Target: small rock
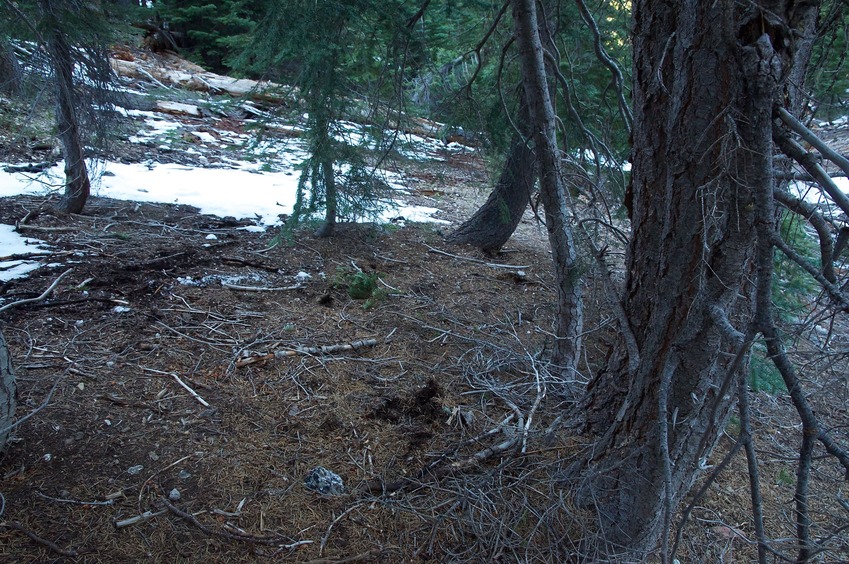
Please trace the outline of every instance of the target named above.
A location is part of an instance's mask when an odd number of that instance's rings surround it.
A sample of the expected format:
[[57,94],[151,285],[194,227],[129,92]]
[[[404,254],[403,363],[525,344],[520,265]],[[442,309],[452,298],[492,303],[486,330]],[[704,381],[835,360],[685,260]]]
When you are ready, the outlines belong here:
[[204,238],[207,240],[216,240],[219,238],[214,234],[209,234]]
[[181,498],[181,494],[177,488],[175,488],[170,491],[168,496],[170,501],[171,501],[175,502],[180,500]]
[[180,470],[178,474],[179,479],[184,480],[185,480],[191,477],[192,475],[191,473],[185,470]]
[[134,465],[127,469],[127,473],[131,475],[136,475],[140,473],[144,468],[144,466],[142,465]]
[[309,471],[304,480],[305,487],[322,495],[335,496],[341,495],[345,493],[345,488],[342,478],[337,474],[320,466]]
[[312,279],[312,275],[308,273],[303,271],[299,271],[295,276],[296,281],[300,284],[302,284]]

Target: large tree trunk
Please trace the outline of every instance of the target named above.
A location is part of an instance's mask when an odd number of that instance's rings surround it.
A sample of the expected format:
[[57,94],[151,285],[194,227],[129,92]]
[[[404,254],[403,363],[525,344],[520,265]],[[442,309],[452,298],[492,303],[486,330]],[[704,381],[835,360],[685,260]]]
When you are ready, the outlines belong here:
[[73,74],[74,64],[71,48],[57,21],[58,15],[53,0],[40,0],[39,4],[43,19],[47,25],[46,35],[47,41],[47,49],[53,67],[56,92],[56,116],[59,139],[63,147],[66,181],[65,192],[57,207],[58,211],[66,213],[81,213],[90,194],[90,182],[84,158],[84,150],[77,113],[77,95],[75,91]]
[[3,431],[14,423],[16,404],[16,382],[9,352],[2,330],[0,328],[0,456],[5,450],[7,441],[10,431]]
[[556,340],[553,348],[552,363],[567,381],[573,380],[580,351],[580,335],[583,323],[582,287],[574,238],[569,222],[570,217],[567,196],[561,169],[561,159],[556,137],[556,117],[550,95],[535,0],[515,0],[513,7],[516,43],[518,47],[524,93],[527,100],[535,151],[539,162],[540,198],[544,208],[546,225],[552,254],[557,292],[557,311],[555,321]]
[[[513,135],[509,152],[501,174],[487,200],[475,213],[449,236],[450,241],[476,246],[486,252],[493,253],[499,250],[511,237],[527,208],[534,190],[536,174],[536,157],[532,147],[528,141],[529,131],[523,131]],[[518,125],[526,130],[529,120],[527,107],[522,96]]]
[[8,40],[4,37],[0,37],[0,93],[13,96],[19,94],[22,89],[22,72],[16,56],[12,47]]
[[780,94],[789,59],[790,33],[782,18],[791,2],[765,1],[742,4],[729,0],[669,4],[638,0],[634,2],[634,105],[632,195],[632,233],[627,253],[624,305],[637,350],[619,347],[588,388],[584,404],[589,431],[599,436],[579,482],[579,500],[597,507],[603,540],[598,548],[605,558],[644,559],[666,536],[674,509],[690,489],[726,424],[735,399],[727,392],[731,365],[739,344],[739,334],[729,334],[727,319],[744,329],[751,320],[756,240],[755,197],[772,192],[772,107]]

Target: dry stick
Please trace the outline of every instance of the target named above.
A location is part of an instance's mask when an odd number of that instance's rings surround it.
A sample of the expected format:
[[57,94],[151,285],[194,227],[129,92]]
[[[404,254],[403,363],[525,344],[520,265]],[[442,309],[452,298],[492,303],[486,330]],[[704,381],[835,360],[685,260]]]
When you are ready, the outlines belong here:
[[170,512],[193,525],[209,536],[215,536],[237,541],[254,543],[285,548],[295,548],[302,545],[314,543],[311,540],[299,541],[292,543],[284,543],[284,538],[280,537],[272,537],[256,536],[245,533],[233,533],[226,531],[216,531],[200,523],[195,516],[179,509],[171,503],[164,497],[160,497],[160,500]]
[[816,182],[831,198],[834,203],[845,213],[849,214],[849,198],[840,189],[812,154],[808,152],[797,142],[782,132],[774,130],[774,139],[779,148],[788,156],[797,162],[813,177]]
[[114,522],[114,526],[119,529],[134,525],[143,522],[160,515],[166,512],[166,510],[162,510],[158,511],[145,511],[144,513],[125,519]]
[[750,410],[747,375],[743,371],[738,378],[738,407],[740,418],[740,432],[738,440],[742,442],[745,448],[749,476],[750,494],[751,499],[758,553],[758,564],[767,564],[767,543],[764,529],[763,508],[763,500],[760,485],[760,478],[759,469],[751,426]]
[[517,270],[529,269],[530,265],[525,265],[521,266],[492,263],[478,259],[452,254],[430,246],[426,244],[423,245],[431,252],[460,260],[484,265],[493,268],[499,268]]
[[38,297],[25,299],[10,303],[0,307],[0,313],[13,307],[24,305],[24,304],[37,302],[46,299],[64,277],[74,270],[70,268],[57,277],[49,287]]
[[303,285],[299,284],[285,287],[259,287],[238,285],[227,283],[222,281],[221,284],[225,288],[238,291],[267,292],[284,291],[289,291],[303,288]]
[[342,519],[353,510],[358,508],[366,502],[361,502],[353,505],[347,509],[334,519],[329,526],[326,532],[323,536],[320,543],[319,550],[319,556],[321,556],[328,541],[333,527]]
[[54,383],[43,402],[29,413],[19,419],[14,423],[0,430],[0,435],[4,434],[18,427],[27,420],[47,407],[51,398],[63,376],[60,376]]
[[59,554],[66,557],[77,557],[81,554],[75,550],[69,550],[63,549],[54,543],[37,535],[20,524],[20,523],[12,521],[7,521],[7,522],[0,524],[0,527],[4,527],[21,532],[35,542],[42,545]]
[[836,275],[834,269],[834,242],[831,233],[831,226],[819,211],[818,207],[803,200],[783,190],[776,189],[773,193],[774,198],[786,208],[807,220],[816,231],[820,242],[820,251],[823,276],[831,283],[836,283]]
[[173,377],[177,383],[185,389],[200,403],[205,407],[210,407],[210,404],[205,400],[196,392],[193,389],[180,379],[178,375],[172,372],[167,372],[149,368],[145,367],[139,367],[143,370],[149,372],[165,375],[169,375]]
[[323,558],[315,559],[304,562],[304,564],[345,564],[363,561],[375,561],[374,559],[382,555],[389,550],[398,550],[400,547],[390,546],[379,549],[375,549],[359,554],[339,559],[327,558]]
[[138,505],[140,509],[141,503],[145,488],[150,481],[155,477],[160,474],[181,463],[190,458],[193,455],[187,455],[168,465],[158,470],[152,474],[143,482],[139,488]]
[[783,107],[778,107],[779,116],[786,125],[814,147],[826,158],[835,164],[849,177],[849,160],[838,153],[822,140],[808,128]]
[[282,359],[290,356],[327,354],[374,346],[378,343],[376,339],[365,339],[343,344],[330,345],[315,347],[305,347],[299,346],[293,349],[278,350],[274,352],[261,355],[245,357],[236,361],[236,367],[242,367],[259,362],[275,359]]

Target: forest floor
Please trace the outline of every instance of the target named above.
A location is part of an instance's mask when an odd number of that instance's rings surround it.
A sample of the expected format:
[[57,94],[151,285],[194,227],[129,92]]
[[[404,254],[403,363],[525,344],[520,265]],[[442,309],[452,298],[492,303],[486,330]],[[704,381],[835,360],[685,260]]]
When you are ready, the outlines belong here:
[[[19,196],[0,199],[0,223],[14,225],[28,218],[21,232],[48,241],[51,251],[32,274],[0,286],[0,305],[38,296],[69,268],[51,296],[2,313],[18,381],[18,415],[35,414],[18,427],[0,466],[0,560],[11,562],[247,562],[261,560],[312,562],[460,562],[571,561],[579,555],[578,539],[594,526],[592,511],[571,505],[567,468],[582,453],[582,440],[561,417],[573,404],[554,381],[539,382],[554,309],[549,257],[544,232],[529,213],[505,250],[495,257],[447,243],[443,236],[485,200],[491,172],[477,155],[446,152],[441,162],[407,163],[411,202],[439,208],[449,224],[342,224],[334,238],[316,239],[306,230],[277,245],[278,230],[255,232],[242,229],[249,222],[200,214],[188,206],[91,198],[83,214],[64,218],[42,212],[44,197]],[[738,455],[695,509],[681,551],[682,561],[740,561],[751,557],[752,532],[744,459]],[[755,431],[765,448],[762,472],[770,531],[776,537],[792,537],[793,449],[798,430],[783,393],[754,393]],[[580,368],[588,378],[611,347],[612,321],[597,310],[600,290],[589,280],[586,359]],[[340,475],[346,490],[339,495],[321,495],[305,487],[304,479],[318,466]],[[195,158],[172,150],[159,155],[133,144],[115,144],[109,157],[123,160]],[[846,421],[846,381],[817,383],[833,393],[819,411]],[[824,499],[842,494],[833,467],[817,465]],[[5,161],[34,160],[31,143],[0,156]],[[353,299],[349,290],[366,279],[377,282],[367,299]],[[826,561],[849,560],[845,541],[828,553]],[[837,512],[822,534],[847,523]],[[731,440],[723,439],[711,465],[727,453]],[[302,350],[361,342],[354,349]],[[284,351],[292,353],[253,362],[244,359]],[[520,427],[515,414],[534,419]]]

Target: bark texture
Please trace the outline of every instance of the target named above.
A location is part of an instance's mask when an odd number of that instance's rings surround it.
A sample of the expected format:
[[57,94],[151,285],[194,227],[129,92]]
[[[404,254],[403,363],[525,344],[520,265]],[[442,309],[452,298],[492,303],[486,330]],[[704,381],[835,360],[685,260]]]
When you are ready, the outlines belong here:
[[596,547],[605,558],[642,560],[661,546],[677,504],[687,494],[724,428],[734,403],[729,369],[740,340],[730,337],[723,319],[745,329],[751,321],[755,254],[758,243],[755,208],[759,196],[772,195],[772,108],[781,98],[793,51],[790,11],[792,2],[764,1],[742,4],[727,0],[712,2],[658,2],[638,0],[633,3],[634,113],[631,195],[632,233],[626,257],[625,311],[638,348],[636,359],[622,346],[613,351],[605,369],[590,383],[584,403],[589,431],[598,436],[597,446],[585,464],[578,489],[580,502],[597,507],[603,541]]
[[1,328],[0,331],[0,456],[5,450],[10,431],[2,431],[14,423],[16,404],[16,382],[9,351]]
[[7,39],[0,37],[0,93],[14,96],[20,94],[22,87],[23,78],[21,69],[16,56],[12,47]]
[[519,56],[524,93],[527,101],[535,152],[539,162],[540,200],[544,206],[546,226],[552,254],[557,292],[557,309],[555,321],[556,340],[553,348],[552,363],[568,381],[573,377],[580,352],[580,335],[583,324],[582,284],[575,241],[571,228],[568,201],[561,168],[561,157],[556,138],[556,117],[549,91],[542,40],[540,30],[542,19],[538,17],[535,0],[514,0],[513,15],[516,28],[515,35]]

